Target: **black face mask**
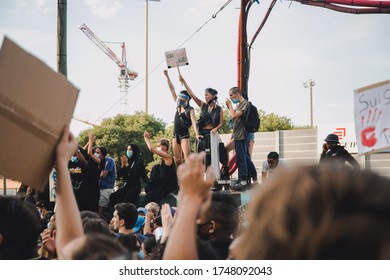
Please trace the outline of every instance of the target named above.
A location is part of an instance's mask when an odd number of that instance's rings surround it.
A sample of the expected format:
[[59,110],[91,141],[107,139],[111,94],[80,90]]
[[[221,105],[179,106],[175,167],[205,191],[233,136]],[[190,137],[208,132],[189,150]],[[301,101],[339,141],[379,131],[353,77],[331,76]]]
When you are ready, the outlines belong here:
[[209,240],[209,231],[208,233],[209,226],[211,222],[210,220],[209,222],[208,222],[201,224],[197,224],[197,236],[204,240]]
[[184,107],[186,105],[187,101],[182,99],[178,99],[177,104],[178,107],[182,107],[183,106]]

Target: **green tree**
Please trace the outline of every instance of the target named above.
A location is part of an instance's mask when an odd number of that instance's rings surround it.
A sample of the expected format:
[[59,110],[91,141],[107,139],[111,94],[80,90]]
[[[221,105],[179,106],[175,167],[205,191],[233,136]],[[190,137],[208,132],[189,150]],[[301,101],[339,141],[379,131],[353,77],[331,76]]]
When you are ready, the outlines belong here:
[[[152,115],[147,115],[142,112],[137,112],[132,115],[119,114],[114,117],[104,119],[99,126],[80,132],[79,137],[79,142],[81,146],[86,144],[88,142],[89,134],[92,131],[96,136],[96,146],[103,146],[107,147],[110,156],[113,157],[118,167],[120,164],[120,156],[126,154],[127,146],[130,144],[135,144],[139,146],[140,150],[140,157],[144,159],[144,161],[147,166],[151,162],[155,162],[153,155],[148,149],[144,141],[143,134],[145,130],[152,132],[153,135],[160,137],[164,137],[170,132],[169,128],[166,130],[166,124],[160,119],[156,118]],[[165,137],[169,139],[173,137]]]
[[260,120],[261,121],[260,130],[262,132],[270,131],[283,130],[291,130],[295,127],[294,126],[292,122],[291,119],[285,116],[281,117],[276,114],[273,113],[267,114],[262,110],[260,108],[259,112]]

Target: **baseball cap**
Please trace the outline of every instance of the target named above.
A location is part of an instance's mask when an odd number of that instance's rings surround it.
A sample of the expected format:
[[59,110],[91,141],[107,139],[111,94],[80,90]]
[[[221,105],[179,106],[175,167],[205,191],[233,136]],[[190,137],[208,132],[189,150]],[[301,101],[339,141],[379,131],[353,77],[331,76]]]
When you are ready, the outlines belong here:
[[141,216],[138,216],[137,220],[133,228],[133,232],[135,233],[138,232],[145,223],[145,217]]

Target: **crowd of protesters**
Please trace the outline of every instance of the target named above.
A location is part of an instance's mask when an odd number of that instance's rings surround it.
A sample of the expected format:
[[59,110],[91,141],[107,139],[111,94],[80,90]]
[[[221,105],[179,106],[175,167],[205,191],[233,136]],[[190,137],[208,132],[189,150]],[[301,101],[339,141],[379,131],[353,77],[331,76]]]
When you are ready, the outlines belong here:
[[[240,191],[248,189],[252,192],[251,199],[247,204],[241,205],[227,192],[212,191],[215,184],[215,177],[203,151],[185,154],[184,159],[172,153],[169,139],[159,139],[156,145],[151,142],[151,132],[144,131],[144,141],[150,152],[159,157],[162,161],[154,166],[148,179],[137,145],[131,143],[127,146],[126,155],[121,157],[118,171],[106,147],[93,145],[97,138],[92,132],[85,146],[81,147],[66,125],[55,151],[57,179],[55,208],[50,206],[44,194],[34,191],[31,187],[23,185],[16,196],[0,196],[0,259],[74,259],[78,260],[119,259],[139,260],[180,259],[220,260],[227,259],[390,259],[390,180],[372,172],[360,169],[357,163],[339,145],[337,136],[332,134],[325,139],[324,150],[318,165],[290,168],[277,152],[270,152],[262,167],[263,182],[257,182],[257,173],[249,154],[249,134],[242,130],[242,120],[247,104],[238,88],[232,88],[229,93],[232,101],[226,101],[234,123],[233,134],[239,172],[239,182],[231,190]],[[212,115],[215,109],[216,90],[206,89],[206,103],[199,101],[180,75],[180,79],[199,106]],[[202,131],[198,138],[217,131],[222,117],[216,113],[206,134]],[[182,140],[181,153],[186,150],[179,129],[173,138],[177,145]],[[115,180],[120,177],[124,179],[125,185],[119,190],[114,192]],[[146,185],[144,195],[140,196],[142,180]],[[347,160],[354,168],[344,166]],[[166,203],[168,197],[173,197],[172,203]],[[176,97],[188,102],[190,98]],[[172,91],[169,76],[165,73]],[[234,102],[240,104],[234,109]],[[184,108],[178,115],[186,112]]]

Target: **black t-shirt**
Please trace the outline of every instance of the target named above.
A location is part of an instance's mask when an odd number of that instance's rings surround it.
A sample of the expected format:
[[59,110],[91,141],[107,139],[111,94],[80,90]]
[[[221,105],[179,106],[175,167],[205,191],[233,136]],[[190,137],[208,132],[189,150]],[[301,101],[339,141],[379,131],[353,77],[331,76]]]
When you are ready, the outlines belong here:
[[86,177],[87,175],[86,171],[86,167],[81,161],[77,160],[76,162],[70,161],[68,163],[68,171],[69,171],[72,183],[72,185],[74,189],[78,189],[80,186],[81,182],[86,181]]

